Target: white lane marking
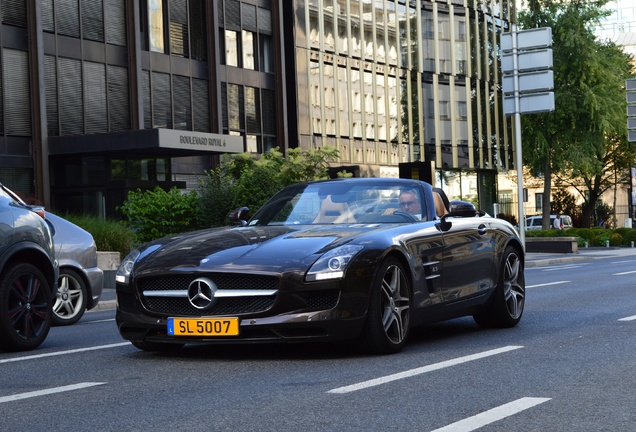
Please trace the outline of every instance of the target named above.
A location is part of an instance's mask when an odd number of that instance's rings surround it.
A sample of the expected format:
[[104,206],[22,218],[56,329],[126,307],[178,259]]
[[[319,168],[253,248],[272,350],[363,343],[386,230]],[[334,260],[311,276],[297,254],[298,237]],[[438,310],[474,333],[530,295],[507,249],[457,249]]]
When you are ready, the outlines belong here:
[[41,358],[64,355],[96,350],[113,348],[128,345],[131,343],[129,342],[125,342],[121,343],[90,347],[71,350],[61,351],[43,354],[26,356],[6,359],[0,359],[0,364],[5,363],[36,359]]
[[619,319],[618,321],[632,321],[636,320],[636,315],[632,316],[631,316]]
[[524,397],[512,402],[494,408],[479,414],[435,430],[430,432],[469,432],[495,422],[551,400],[551,398],[542,398]]
[[547,268],[543,268],[542,271],[547,272],[563,270],[569,270],[584,267],[580,265],[566,265],[564,266],[555,266]]
[[616,261],[609,263],[612,264],[619,264],[632,263],[636,262],[635,260],[627,260],[623,261]]
[[99,323],[115,321],[115,318],[111,318],[113,319],[106,319],[91,321],[80,322],[80,324],[84,324],[84,325],[88,324],[92,324]]
[[557,281],[555,282],[551,282],[542,284],[530,285],[526,286],[526,289],[529,288],[543,287],[546,286],[556,285],[568,283],[572,282],[570,281]]
[[632,271],[617,273],[611,275],[615,276],[624,275],[636,273],[636,269],[635,271]]
[[425,366],[370,380],[351,385],[341,387],[330,390],[326,393],[339,394],[349,393],[355,391],[388,383],[394,381],[449,367],[503,353],[523,348],[523,346],[507,346],[504,347],[466,356]]
[[19,400],[58,393],[71,391],[106,384],[102,382],[85,382],[71,385],[41,390],[1,397],[0,398],[0,403],[10,402]]

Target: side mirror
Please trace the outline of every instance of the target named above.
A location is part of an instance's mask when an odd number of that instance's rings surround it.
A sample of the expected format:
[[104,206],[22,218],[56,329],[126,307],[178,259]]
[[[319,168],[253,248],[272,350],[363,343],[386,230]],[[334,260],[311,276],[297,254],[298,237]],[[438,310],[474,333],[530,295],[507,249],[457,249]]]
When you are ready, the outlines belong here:
[[447,218],[456,217],[474,217],[478,215],[482,215],[483,216],[482,212],[476,210],[475,206],[469,202],[458,200],[450,201],[449,212],[441,217],[438,226],[441,231],[445,232],[451,229],[452,224]]
[[249,219],[250,218],[249,213],[249,207],[241,207],[230,212],[229,218],[232,225],[241,226],[246,226]]
[[475,207],[472,203],[464,201],[456,200],[450,201],[450,216],[463,217],[473,217],[479,214]]

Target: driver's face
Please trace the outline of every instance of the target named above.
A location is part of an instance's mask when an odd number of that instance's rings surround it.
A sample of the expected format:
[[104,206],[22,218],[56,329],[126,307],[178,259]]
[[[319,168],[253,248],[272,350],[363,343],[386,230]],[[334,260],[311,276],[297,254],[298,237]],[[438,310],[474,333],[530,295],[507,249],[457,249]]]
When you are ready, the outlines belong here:
[[421,207],[418,199],[416,195],[412,193],[405,192],[400,195],[399,200],[401,210],[409,214],[414,215],[421,215]]

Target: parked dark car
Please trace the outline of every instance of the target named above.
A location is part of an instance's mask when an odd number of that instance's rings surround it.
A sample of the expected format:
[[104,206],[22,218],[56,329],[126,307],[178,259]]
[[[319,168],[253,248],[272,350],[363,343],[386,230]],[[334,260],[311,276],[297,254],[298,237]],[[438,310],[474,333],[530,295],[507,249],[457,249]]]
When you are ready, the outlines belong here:
[[52,229],[39,214],[15,200],[11,192],[0,184],[0,349],[7,351],[29,350],[38,347],[47,337],[52,321],[52,299],[57,289],[58,266],[54,256],[53,235]]
[[481,326],[512,327],[520,321],[525,303],[524,250],[514,228],[506,221],[486,216],[470,203],[444,200],[429,184],[417,180],[356,178],[290,185],[274,196],[243,226],[211,229],[155,240],[133,251],[123,261],[116,275],[117,312],[116,321],[121,335],[142,350],[172,350],[187,344],[214,344],[268,342],[300,342],[356,340],[365,350],[375,353],[397,353],[406,343],[410,329],[417,325],[469,315]]
[[85,311],[96,307],[102,294],[104,283],[103,271],[97,265],[97,249],[94,239],[91,234],[80,227],[61,217],[47,211],[46,217],[55,227],[54,242],[59,268],[58,288],[53,307],[53,325],[68,325],[76,323],[83,315]]

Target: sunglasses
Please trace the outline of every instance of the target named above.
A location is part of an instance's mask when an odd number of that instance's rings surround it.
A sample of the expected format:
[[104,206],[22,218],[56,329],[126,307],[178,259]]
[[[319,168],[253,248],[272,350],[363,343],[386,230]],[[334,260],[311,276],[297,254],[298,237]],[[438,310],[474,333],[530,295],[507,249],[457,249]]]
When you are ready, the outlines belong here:
[[417,204],[416,201],[403,201],[405,202],[400,202],[400,206],[402,207],[406,207],[415,206]]

